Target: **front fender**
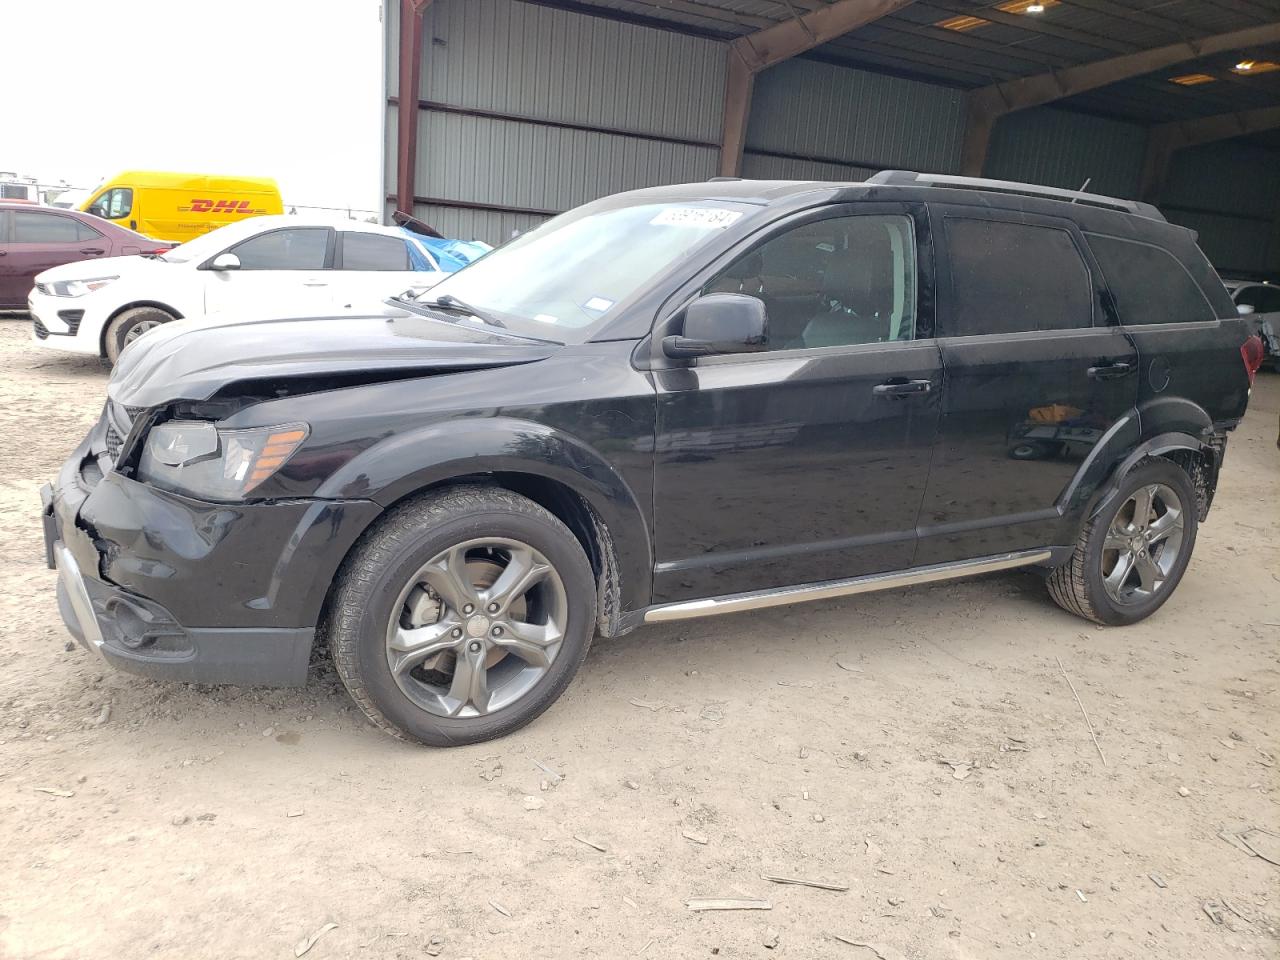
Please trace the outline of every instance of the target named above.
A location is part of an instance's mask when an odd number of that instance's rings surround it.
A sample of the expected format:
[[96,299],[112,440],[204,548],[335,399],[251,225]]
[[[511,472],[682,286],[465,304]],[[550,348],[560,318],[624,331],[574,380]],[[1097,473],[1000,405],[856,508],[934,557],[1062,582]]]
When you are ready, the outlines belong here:
[[557,482],[580,495],[603,521],[614,544],[619,575],[623,610],[634,610],[648,604],[653,561],[646,514],[634,492],[610,462],[598,450],[574,436],[545,424],[507,417],[463,418],[430,424],[408,432],[391,436],[367,449],[328,478],[315,494],[324,499],[370,499],[386,508],[421,489],[461,477],[490,473],[525,474]]

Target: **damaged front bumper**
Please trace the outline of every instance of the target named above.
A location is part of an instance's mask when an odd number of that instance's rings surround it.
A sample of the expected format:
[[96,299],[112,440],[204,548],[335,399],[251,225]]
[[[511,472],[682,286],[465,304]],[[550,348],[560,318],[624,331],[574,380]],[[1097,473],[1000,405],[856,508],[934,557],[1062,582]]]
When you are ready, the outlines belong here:
[[315,631],[327,590],[342,559],[381,508],[369,501],[298,500],[234,504],[208,503],[162,491],[118,474],[111,463],[104,423],[100,422],[61,468],[57,480],[41,489],[46,559],[58,573],[58,604],[67,629],[81,644],[121,670],[159,679],[249,685],[298,685],[304,683]]

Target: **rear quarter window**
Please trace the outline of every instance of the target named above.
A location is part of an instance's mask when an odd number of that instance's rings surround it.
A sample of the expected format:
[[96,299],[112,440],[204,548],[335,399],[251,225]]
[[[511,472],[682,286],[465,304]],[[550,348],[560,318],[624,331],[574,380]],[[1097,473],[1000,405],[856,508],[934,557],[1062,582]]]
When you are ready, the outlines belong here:
[[1087,240],[1099,264],[1116,303],[1121,322],[1128,325],[1141,325],[1208,321],[1216,319],[1215,312],[1199,286],[1178,259],[1160,247],[1140,242],[1095,234],[1087,234]]

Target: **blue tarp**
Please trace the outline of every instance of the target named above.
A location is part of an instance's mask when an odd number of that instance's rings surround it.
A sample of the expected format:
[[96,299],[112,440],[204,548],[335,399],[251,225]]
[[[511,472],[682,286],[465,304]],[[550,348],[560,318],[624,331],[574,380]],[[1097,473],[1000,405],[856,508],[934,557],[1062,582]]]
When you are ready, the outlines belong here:
[[402,228],[403,233],[415,243],[410,244],[412,265],[414,270],[426,271],[432,269],[426,257],[422,255],[419,247],[425,247],[439,264],[440,269],[449,273],[455,272],[493,249],[483,242],[433,238]]

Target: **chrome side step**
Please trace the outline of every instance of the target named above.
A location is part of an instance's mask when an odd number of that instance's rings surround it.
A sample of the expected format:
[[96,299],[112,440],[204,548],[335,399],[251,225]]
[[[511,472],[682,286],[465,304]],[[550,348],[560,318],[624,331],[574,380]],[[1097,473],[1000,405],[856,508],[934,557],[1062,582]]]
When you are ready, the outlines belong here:
[[661,605],[649,608],[644,614],[644,623],[655,623],[746,611],[804,602],[885,590],[970,576],[1036,564],[1050,559],[1053,553],[1047,549],[1038,549],[898,571],[879,573],[853,578],[792,586]]

